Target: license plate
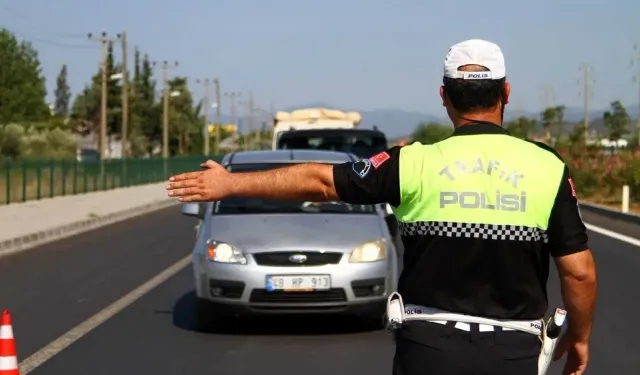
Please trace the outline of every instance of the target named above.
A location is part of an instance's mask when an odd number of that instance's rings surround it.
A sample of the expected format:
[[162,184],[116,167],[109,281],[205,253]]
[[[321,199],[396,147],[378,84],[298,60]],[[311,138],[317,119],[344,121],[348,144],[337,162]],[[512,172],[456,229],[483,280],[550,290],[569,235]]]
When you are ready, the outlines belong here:
[[331,288],[331,279],[330,275],[293,275],[289,276],[271,275],[266,276],[266,291],[308,291],[327,290]]

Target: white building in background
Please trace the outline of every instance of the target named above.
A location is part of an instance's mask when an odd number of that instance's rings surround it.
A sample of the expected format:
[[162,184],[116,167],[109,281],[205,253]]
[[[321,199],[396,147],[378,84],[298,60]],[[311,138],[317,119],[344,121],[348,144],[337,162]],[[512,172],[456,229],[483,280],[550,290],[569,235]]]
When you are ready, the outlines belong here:
[[628,141],[624,139],[619,139],[615,141],[611,140],[604,138],[606,139],[601,139],[598,143],[598,145],[604,147],[623,148],[628,146]]
[[[98,148],[99,135],[95,133],[92,133],[83,137],[78,137],[77,160],[80,161],[87,161],[99,158],[99,146]],[[122,141],[113,136],[111,136],[107,143],[107,147],[105,159],[118,159],[122,158]]]

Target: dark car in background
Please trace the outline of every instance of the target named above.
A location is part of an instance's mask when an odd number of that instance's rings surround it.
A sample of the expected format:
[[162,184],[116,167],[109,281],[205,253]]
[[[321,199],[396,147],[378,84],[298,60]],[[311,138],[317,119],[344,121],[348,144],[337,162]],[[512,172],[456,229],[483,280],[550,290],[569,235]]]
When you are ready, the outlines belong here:
[[337,151],[351,153],[361,158],[368,158],[380,152],[385,151],[388,147],[388,142],[384,133],[376,129],[359,129],[322,129],[300,130],[291,130],[286,132],[281,135],[277,143],[277,149],[307,149]]

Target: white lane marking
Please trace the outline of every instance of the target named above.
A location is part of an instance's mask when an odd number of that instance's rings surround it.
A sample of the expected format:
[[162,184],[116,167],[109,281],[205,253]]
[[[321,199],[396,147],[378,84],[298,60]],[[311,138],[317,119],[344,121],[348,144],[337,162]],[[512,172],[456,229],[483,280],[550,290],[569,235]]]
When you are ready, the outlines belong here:
[[100,325],[167,280],[176,274],[191,263],[192,255],[190,254],[172,265],[163,271],[93,316],[73,328],[55,340],[39,350],[20,363],[20,374],[25,375],[34,370],[45,362],[53,357],[79,339],[87,334]]
[[635,238],[618,233],[601,227],[596,226],[591,224],[585,223],[587,229],[600,234],[635,246],[640,248],[640,240]]

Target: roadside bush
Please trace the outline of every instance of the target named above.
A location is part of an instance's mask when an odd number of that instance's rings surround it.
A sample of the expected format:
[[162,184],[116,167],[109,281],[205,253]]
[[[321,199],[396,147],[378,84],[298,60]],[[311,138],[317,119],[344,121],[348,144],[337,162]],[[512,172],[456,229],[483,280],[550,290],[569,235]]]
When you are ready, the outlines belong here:
[[614,153],[605,149],[581,147],[581,148],[559,150],[571,172],[575,187],[580,197],[591,199],[605,203],[616,203],[621,201],[621,189],[624,184],[629,185],[631,198],[634,202],[640,202],[640,154],[638,150],[620,150]]
[[75,157],[77,146],[77,140],[76,136],[60,127],[55,126],[47,127],[40,124],[31,125],[15,124],[0,126],[0,157],[15,159],[19,158],[40,159],[66,159]]

